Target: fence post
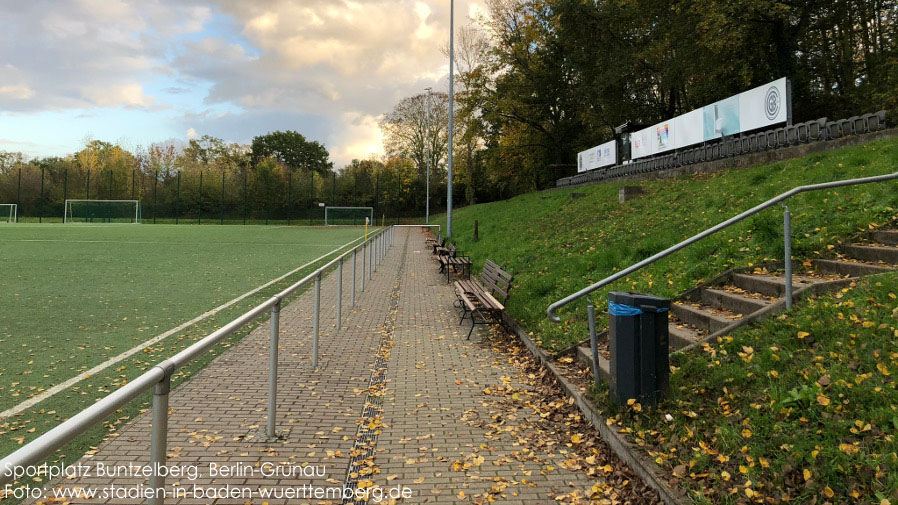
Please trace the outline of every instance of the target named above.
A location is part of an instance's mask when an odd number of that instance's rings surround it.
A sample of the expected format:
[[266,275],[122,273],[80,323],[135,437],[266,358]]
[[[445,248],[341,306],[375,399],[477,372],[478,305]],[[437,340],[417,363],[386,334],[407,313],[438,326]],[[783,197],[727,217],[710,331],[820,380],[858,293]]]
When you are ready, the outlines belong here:
[[344,259],[340,258],[338,265],[337,280],[338,284],[337,295],[337,321],[336,328],[338,331],[341,330],[342,324],[342,299],[343,271],[343,267]]
[[220,225],[223,225],[224,209],[225,184],[225,172],[223,169],[222,172],[221,197],[220,200]]
[[372,247],[373,243],[370,239],[368,243],[369,245],[369,251],[368,258],[369,262],[368,275],[369,280],[373,279],[373,268],[374,262],[373,260],[374,252]]
[[[152,409],[152,423],[150,464],[152,468],[160,468],[167,464],[167,436],[169,401],[169,395],[171,387],[171,377],[172,369],[166,367],[164,378],[155,386],[154,391]],[[152,489],[165,488],[165,473],[154,471],[150,477],[149,484]],[[148,505],[162,505],[166,499],[164,495],[159,496],[155,494],[148,499]]]
[[355,307],[356,289],[356,264],[357,248],[354,248],[352,258],[353,258],[352,269],[352,279],[351,302],[351,307],[353,308]]
[[176,203],[175,208],[176,224],[179,224],[180,210],[180,195],[181,177],[181,173],[182,172],[178,171],[177,176],[177,184]]
[[379,253],[378,248],[378,238],[376,235],[372,240],[371,245],[372,243],[372,273],[377,271]]
[[204,171],[200,170],[199,185],[199,195],[197,208],[198,214],[197,218],[198,220],[198,225],[201,224],[202,207],[203,189],[203,172]]
[[22,167],[19,165],[18,172],[17,198],[16,206],[17,204],[16,218],[17,222],[18,215],[22,215],[21,196],[21,185]]
[[39,215],[39,223],[43,223],[42,222],[44,203],[44,191],[45,171],[45,167],[41,167],[41,178],[40,197],[39,202],[40,200]]
[[268,413],[267,434],[269,438],[274,438],[276,433],[277,388],[279,341],[279,317],[281,302],[280,300],[271,308],[270,325],[270,342],[269,365],[269,394]]
[[367,241],[362,246],[361,276],[361,286],[360,291],[364,292],[365,288],[366,275],[367,255]]
[[787,206],[784,206],[784,227],[785,283],[785,287],[786,309],[789,310],[792,306],[792,290],[793,286],[792,279],[791,250],[791,215]]
[[247,172],[244,172],[243,190],[244,202],[243,225],[246,225],[247,215],[248,196],[247,195],[247,178],[248,180]]
[[312,368],[317,370],[318,366],[319,329],[320,303],[320,297],[321,275],[320,271],[315,277],[314,298],[313,338],[312,359]]
[[156,219],[158,200],[157,196],[158,176],[158,170],[155,170],[154,173],[153,197],[153,223],[156,224]]

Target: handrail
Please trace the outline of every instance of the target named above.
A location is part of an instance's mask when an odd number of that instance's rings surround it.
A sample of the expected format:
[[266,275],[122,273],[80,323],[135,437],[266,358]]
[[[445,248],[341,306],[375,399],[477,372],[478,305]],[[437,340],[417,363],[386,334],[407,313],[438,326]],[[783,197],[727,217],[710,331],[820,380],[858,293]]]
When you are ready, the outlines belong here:
[[561,319],[554,313],[560,308],[601,288],[646,266],[702,239],[789,198],[799,193],[839,187],[865,184],[898,179],[898,172],[890,174],[863,178],[851,179],[796,187],[737,215],[717,225],[707,229],[673,246],[572,294],[551,304],[547,309],[547,318],[553,322],[561,322]]
[[[276,404],[277,364],[277,345],[280,305],[285,298],[313,281],[315,285],[315,303],[312,368],[317,369],[318,320],[320,311],[320,283],[322,274],[334,265],[338,265],[337,326],[339,331],[342,302],[342,277],[344,261],[352,255],[352,303],[355,304],[356,278],[356,256],[361,250],[362,258],[361,274],[363,290],[367,264],[369,277],[393,243],[393,228],[389,226],[376,231],[352,249],[345,252],[279,293],[241,315],[209,335],[158,364],[92,405],[0,460],[0,487],[14,481],[13,469],[39,463],[55,451],[141,394],[155,388],[153,403],[153,429],[151,441],[151,461],[164,465],[170,379],[178,369],[270,309],[272,317],[271,324],[268,429],[270,436],[274,435]],[[155,487],[162,487],[164,476],[153,476],[150,483]],[[163,503],[160,499],[150,498],[149,503]]]

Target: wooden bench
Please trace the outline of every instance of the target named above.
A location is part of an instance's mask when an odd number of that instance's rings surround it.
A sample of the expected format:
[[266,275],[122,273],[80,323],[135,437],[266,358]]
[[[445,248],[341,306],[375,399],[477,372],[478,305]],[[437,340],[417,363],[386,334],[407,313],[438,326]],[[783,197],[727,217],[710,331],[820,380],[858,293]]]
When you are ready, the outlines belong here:
[[451,271],[453,270],[457,273],[460,271],[469,278],[470,274],[471,260],[466,256],[459,254],[454,244],[451,244],[445,248],[447,254],[440,254],[438,258],[440,265],[440,273],[445,272],[447,277],[447,284],[451,279]]
[[463,312],[460,325],[470,313],[472,324],[466,339],[469,339],[476,324],[503,324],[502,313],[505,309],[504,304],[507,300],[513,278],[511,274],[502,270],[498,265],[487,259],[479,276],[479,282],[473,279],[463,279],[455,281],[454,285],[459,306]]
[[425,240],[425,245],[427,246],[431,246],[431,247],[436,244],[440,244],[442,239],[441,231],[440,233],[439,231],[437,235],[434,239],[434,237],[427,237]]
[[436,241],[431,244],[433,248],[432,254],[445,254],[446,250],[445,245],[446,241],[446,237],[443,237],[440,241]]

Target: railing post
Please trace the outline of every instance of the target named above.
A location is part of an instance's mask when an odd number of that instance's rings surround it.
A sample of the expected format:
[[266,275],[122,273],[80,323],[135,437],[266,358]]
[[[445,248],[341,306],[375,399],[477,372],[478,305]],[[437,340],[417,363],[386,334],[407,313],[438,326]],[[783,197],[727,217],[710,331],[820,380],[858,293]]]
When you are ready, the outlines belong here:
[[351,301],[351,307],[353,308],[355,307],[356,289],[356,267],[357,259],[356,261],[357,253],[357,249],[353,249],[352,259],[352,278]]
[[318,356],[320,325],[319,327],[320,305],[321,272],[320,272],[315,276],[314,297],[314,306],[313,329],[312,363],[312,369],[318,369]]
[[368,272],[368,278],[369,280],[373,279],[373,268],[374,262],[373,260],[374,252],[372,247],[373,243],[369,241],[369,250],[368,259],[369,263]]
[[378,248],[378,238],[379,237],[375,236],[372,241],[372,273],[377,271],[379,253]]
[[364,293],[365,287],[366,278],[367,258],[368,250],[367,246],[367,242],[362,245],[362,251],[361,272],[361,284],[360,291]]
[[793,289],[791,255],[791,215],[788,207],[784,205],[784,221],[785,277],[785,287],[786,309],[789,310],[792,306],[792,293]]
[[597,339],[595,323],[595,308],[593,302],[588,298],[588,304],[587,306],[588,316],[589,334],[593,365],[592,370],[595,384],[598,386],[600,382],[598,359]]
[[342,297],[343,287],[342,289],[343,281],[343,265],[344,261],[342,257],[338,264],[337,280],[338,284],[337,293],[337,319],[336,328],[338,331],[341,330],[342,324]]
[[[166,370],[164,378],[155,385],[152,406],[152,423],[150,464],[152,469],[159,469],[167,464],[167,437],[169,402],[169,395],[171,387],[171,370]],[[165,489],[165,473],[153,470],[149,480],[150,487],[154,489]],[[150,505],[163,505],[165,500],[165,494],[159,495],[154,494],[146,501]]]
[[269,365],[269,388],[268,413],[267,434],[269,438],[274,438],[276,433],[277,388],[279,341],[279,317],[281,302],[280,300],[271,308],[270,325],[270,342]]

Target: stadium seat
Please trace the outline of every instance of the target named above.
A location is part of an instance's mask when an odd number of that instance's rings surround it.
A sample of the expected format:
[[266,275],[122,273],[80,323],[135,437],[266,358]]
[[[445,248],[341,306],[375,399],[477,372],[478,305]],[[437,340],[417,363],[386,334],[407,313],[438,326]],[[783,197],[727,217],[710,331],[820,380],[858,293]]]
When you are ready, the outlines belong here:
[[775,130],[776,140],[776,147],[779,148],[784,147],[788,145],[788,141],[786,132],[785,128],[778,128]]
[[770,130],[766,132],[767,143],[766,149],[775,149],[777,146],[777,139],[776,130]]
[[786,137],[787,141],[789,145],[795,145],[799,142],[798,138],[797,125],[790,125],[785,127]]
[[718,159],[721,157],[720,154],[720,143],[716,143],[711,146],[711,147],[709,159],[713,161]]
[[838,121],[839,127],[843,136],[851,135],[855,133],[854,128],[853,117],[848,119],[843,119]]
[[826,128],[827,139],[832,139],[839,138],[843,136],[839,121],[832,121],[827,123]]
[[741,153],[743,154],[747,154],[751,152],[750,136],[744,136],[741,140]]
[[852,126],[855,134],[864,134],[868,132],[867,119],[863,116],[854,116],[848,120],[852,121]]
[[886,118],[886,112],[885,110],[881,110],[876,113],[877,117],[878,115],[879,123],[879,128],[881,129],[885,129],[887,125]]
[[867,122],[868,131],[871,132],[877,131],[881,129],[881,127],[877,113],[872,113],[866,114],[864,116]]
[[798,124],[795,128],[796,140],[799,143],[807,143],[809,140],[809,128],[810,122],[807,122]]
[[753,153],[757,152],[761,150],[759,144],[759,135],[751,135],[748,137],[749,141],[749,151]]

